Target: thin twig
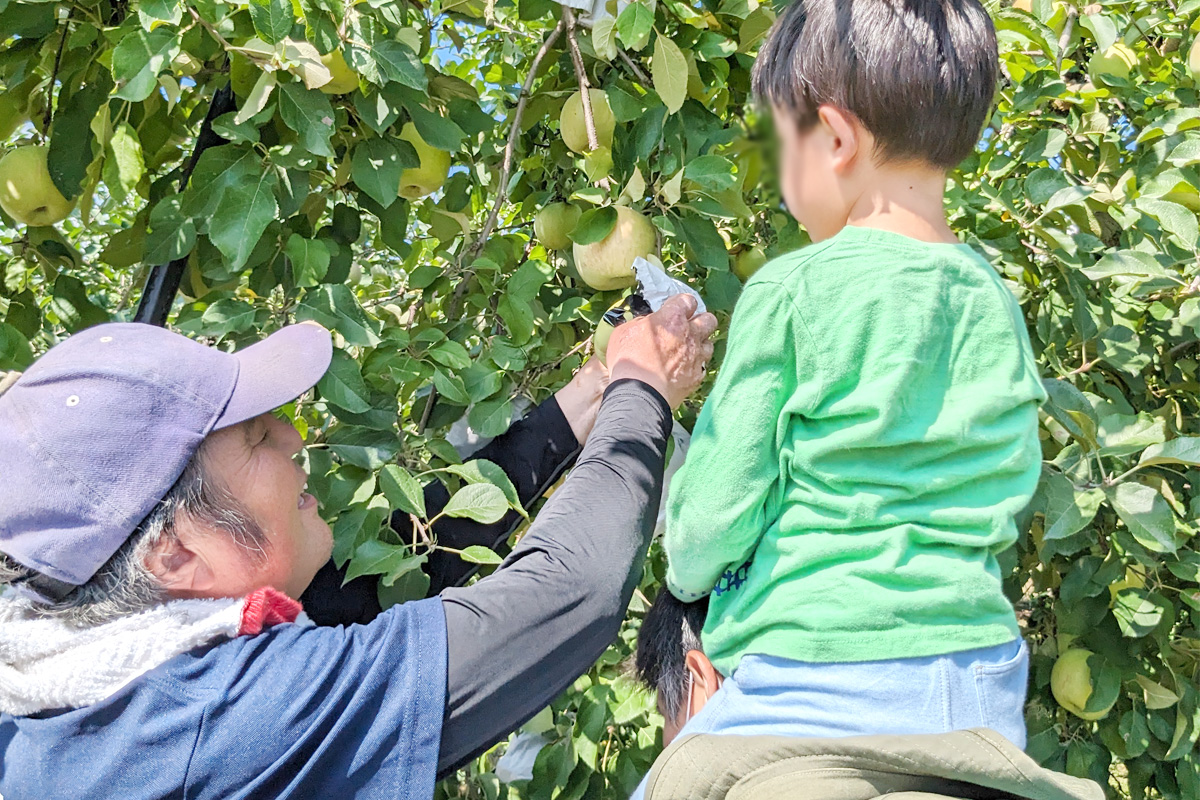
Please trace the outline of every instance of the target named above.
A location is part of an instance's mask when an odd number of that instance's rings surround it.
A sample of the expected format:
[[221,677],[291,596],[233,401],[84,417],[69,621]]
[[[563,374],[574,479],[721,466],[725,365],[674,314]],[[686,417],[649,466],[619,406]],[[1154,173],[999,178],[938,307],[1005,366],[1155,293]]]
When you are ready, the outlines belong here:
[[[72,9],[64,20],[63,30],[57,50],[49,86],[52,93],[60,66],[66,39],[69,33],[71,18],[74,13]],[[56,103],[50,97],[43,119],[43,133],[48,132],[51,124]]]
[[1075,8],[1069,8],[1066,15],[1066,20],[1060,37],[1058,41],[1058,46],[1059,50],[1057,67],[1061,69],[1062,58],[1072,36],[1078,12]]
[[[510,130],[504,153],[496,200],[479,233],[471,245],[464,247],[458,263],[460,268],[467,259],[473,260],[482,250],[495,226],[500,210],[507,199],[507,188],[514,158],[516,142],[520,132],[520,124],[528,102],[540,63],[566,28],[566,22],[561,20],[548,36],[535,55],[520,93],[510,121]],[[461,274],[446,313],[448,319],[453,317],[469,285],[470,274]],[[423,435],[434,407],[439,397],[439,393],[435,385],[431,390],[421,418],[416,431]]]
[[644,86],[649,87],[652,85],[652,80],[630,56],[622,49],[618,49],[618,54],[624,62],[634,73],[637,78]]
[[496,200],[478,236],[469,248],[464,249],[464,254],[469,253],[471,260],[479,254],[496,223],[500,210],[507,198],[507,188],[514,158],[516,143],[519,136],[521,123],[531,93],[532,85],[536,77],[540,63],[566,27],[566,22],[560,21],[543,43],[531,63],[530,69],[519,95],[517,104],[510,120],[510,132],[506,145],[500,173]]
[[208,31],[222,46],[226,50],[231,50],[234,46],[228,41],[217,31],[215,27],[201,17],[194,8],[189,7],[188,10],[193,19]]
[[583,113],[588,141],[589,151],[599,148],[590,96],[590,87],[575,33],[575,18],[573,10],[568,5],[562,5],[562,18],[566,25],[566,31],[569,48],[580,89]]

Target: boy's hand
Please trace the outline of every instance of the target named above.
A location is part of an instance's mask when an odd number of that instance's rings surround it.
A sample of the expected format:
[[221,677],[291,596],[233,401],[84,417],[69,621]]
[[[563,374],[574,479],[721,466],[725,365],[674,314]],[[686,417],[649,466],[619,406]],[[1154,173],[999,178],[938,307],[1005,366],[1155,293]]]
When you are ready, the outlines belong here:
[[612,333],[607,353],[611,379],[634,378],[649,384],[665,398],[672,409],[677,408],[683,401],[703,380],[707,364],[713,353],[713,346],[709,338],[716,328],[716,318],[708,312],[694,316],[697,306],[695,298],[689,295],[677,295],[668,299],[657,312],[620,325]]

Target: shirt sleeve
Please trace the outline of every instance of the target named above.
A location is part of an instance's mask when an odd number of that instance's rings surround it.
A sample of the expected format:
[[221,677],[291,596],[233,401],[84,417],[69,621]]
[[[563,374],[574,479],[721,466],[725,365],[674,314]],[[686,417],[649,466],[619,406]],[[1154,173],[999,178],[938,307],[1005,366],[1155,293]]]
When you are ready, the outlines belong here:
[[473,758],[533,716],[593,664],[617,634],[635,585],[656,519],[662,487],[666,444],[672,424],[670,410],[658,392],[639,381],[621,380],[608,387],[590,438],[570,476],[549,500],[517,547],[495,573],[469,587],[447,589],[442,595],[447,631],[447,674],[446,719],[441,738],[439,773],[443,775]]
[[781,456],[789,426],[788,417],[812,406],[822,393],[822,382],[813,342],[788,289],[777,283],[759,280],[746,285],[734,312],[726,354],[714,386],[696,422],[686,460],[672,482],[667,507],[664,546],[668,558],[667,587],[682,601],[693,601],[708,594],[726,569],[744,564],[772,520],[772,496],[781,486]]

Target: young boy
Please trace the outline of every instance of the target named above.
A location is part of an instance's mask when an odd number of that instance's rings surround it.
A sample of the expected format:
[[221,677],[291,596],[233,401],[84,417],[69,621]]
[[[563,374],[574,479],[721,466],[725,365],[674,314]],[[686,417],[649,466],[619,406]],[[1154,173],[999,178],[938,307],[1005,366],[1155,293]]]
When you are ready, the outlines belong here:
[[996,556],[1017,538],[1013,516],[1028,503],[1039,477],[1037,406],[1045,398],[1019,307],[991,267],[953,234],[942,211],[946,173],[970,154],[990,113],[998,62],[994,27],[978,0],[794,0],[777,22],[754,67],[753,90],[771,104],[782,148],[783,199],[815,243],[766,265],[746,286],[737,306],[721,374],[695,426],[688,458],[672,484],[667,511],[668,589],[683,601],[711,594],[702,643],[713,664],[730,678],[684,731],[819,736],[935,733],[977,726],[991,727],[1024,746],[1023,708],[1028,661],[1012,606],[1003,594]]

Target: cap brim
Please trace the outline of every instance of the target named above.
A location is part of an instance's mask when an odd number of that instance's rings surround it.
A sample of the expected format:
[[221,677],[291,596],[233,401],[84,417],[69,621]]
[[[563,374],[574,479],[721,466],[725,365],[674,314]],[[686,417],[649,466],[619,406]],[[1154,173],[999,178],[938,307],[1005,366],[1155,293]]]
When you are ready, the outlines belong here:
[[230,400],[213,426],[214,430],[232,426],[291,402],[316,384],[329,368],[332,356],[332,342],[330,332],[318,324],[307,322],[286,327],[272,334],[262,341],[233,354],[240,362],[239,374]]

